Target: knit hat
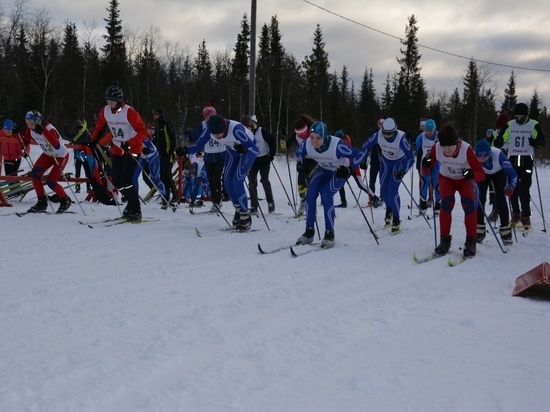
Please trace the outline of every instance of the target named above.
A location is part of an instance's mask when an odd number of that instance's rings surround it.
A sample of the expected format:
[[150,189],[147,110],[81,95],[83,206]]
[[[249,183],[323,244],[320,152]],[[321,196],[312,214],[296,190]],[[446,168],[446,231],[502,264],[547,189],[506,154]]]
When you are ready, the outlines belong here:
[[216,115],[217,113],[216,109],[208,102],[207,102],[204,107],[202,113],[203,117],[205,117],[208,115]]
[[339,138],[341,139],[345,137],[345,134],[343,130],[341,129],[339,129],[339,130],[335,132],[334,136]]
[[14,126],[14,124],[12,120],[10,119],[6,119],[3,124],[3,128],[9,130],[13,130]]
[[243,116],[240,121],[243,125],[247,127],[254,128],[254,122],[251,116]]
[[488,130],[487,128],[486,135],[492,135],[494,133],[494,129],[489,128]]
[[154,129],[155,127],[155,123],[151,122],[150,121],[147,125],[147,129]]
[[111,86],[109,86],[105,92],[105,100],[109,100],[114,101],[121,103],[122,103],[124,99],[124,95],[122,89],[119,87],[118,82],[115,81]]
[[158,108],[156,109],[154,109],[152,113],[155,114],[159,115],[160,117],[164,116],[164,113],[162,109]]
[[25,120],[32,120],[36,123],[34,124],[41,125],[43,121],[43,119],[41,113],[35,110],[30,110],[32,111],[28,111],[25,116]]
[[507,114],[505,113],[501,113],[497,118],[495,124],[495,129],[502,130],[500,129],[504,129],[509,121],[509,118]]
[[458,140],[458,132],[456,128],[450,124],[446,124],[439,130],[438,135],[438,139],[440,146],[444,147],[445,146],[452,146],[457,144]]
[[219,134],[224,133],[226,128],[226,124],[225,120],[222,116],[216,115],[211,115],[207,123],[209,131],[212,134]]
[[491,146],[489,142],[485,139],[479,141],[476,145],[474,150],[477,157],[484,157],[491,156]]
[[514,115],[517,116],[517,115],[528,116],[529,112],[529,110],[528,106],[524,103],[517,103],[514,107]]
[[435,131],[436,129],[436,124],[434,120],[430,119],[426,120],[424,127],[425,129],[425,131]]

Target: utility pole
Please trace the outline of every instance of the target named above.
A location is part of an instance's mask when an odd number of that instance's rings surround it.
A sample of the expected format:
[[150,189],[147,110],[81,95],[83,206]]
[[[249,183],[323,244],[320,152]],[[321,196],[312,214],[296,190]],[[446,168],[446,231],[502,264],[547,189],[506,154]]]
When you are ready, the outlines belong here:
[[256,57],[256,13],[257,9],[256,4],[256,0],[251,0],[251,21],[250,48],[249,89],[249,106],[248,115],[255,115],[255,79]]

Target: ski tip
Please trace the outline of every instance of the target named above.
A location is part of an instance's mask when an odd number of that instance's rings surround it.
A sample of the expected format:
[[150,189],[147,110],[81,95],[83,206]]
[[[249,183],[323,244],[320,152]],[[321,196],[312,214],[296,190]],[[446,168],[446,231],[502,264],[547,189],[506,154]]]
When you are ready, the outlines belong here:
[[413,252],[413,260],[416,262],[418,262],[418,258],[415,252]]
[[262,249],[260,244],[259,243],[257,244],[258,250],[259,252],[263,254],[264,253],[263,249]]
[[196,234],[198,237],[202,237],[202,233],[195,227],[194,229]]
[[292,245],[290,248],[290,252],[292,256],[297,257],[298,257],[298,255],[295,251]]

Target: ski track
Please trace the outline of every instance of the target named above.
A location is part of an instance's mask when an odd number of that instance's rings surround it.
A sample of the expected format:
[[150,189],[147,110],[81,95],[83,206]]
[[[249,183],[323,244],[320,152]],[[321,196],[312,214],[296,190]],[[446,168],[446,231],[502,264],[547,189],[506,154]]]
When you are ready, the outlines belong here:
[[[197,238],[193,227],[210,234],[227,225],[220,216],[164,211],[154,203],[143,206],[144,216],[161,219],[146,225],[121,225],[91,230],[77,222],[117,216],[117,208],[82,204],[88,215],[4,217],[2,225],[12,232],[3,252],[3,267],[0,292],[0,410],[13,411],[287,411],[372,410],[401,411],[478,410],[489,411],[546,410],[550,397],[547,390],[550,365],[547,355],[550,311],[547,303],[510,297],[516,276],[538,264],[548,250],[547,235],[523,237],[504,256],[495,241],[478,247],[483,253],[455,268],[448,267],[445,257],[418,265],[410,259],[414,251],[421,258],[434,250],[433,232],[422,219],[406,220],[407,207],[402,207],[402,225],[409,229],[396,236],[386,236],[377,245],[357,208],[337,209],[335,248],[294,259],[287,250],[263,256],[257,250],[257,242],[267,249],[294,242],[303,231],[306,222],[266,215],[271,232],[260,217],[252,219],[256,232]],[[461,208],[457,201],[453,224],[453,247],[456,251],[465,242]],[[271,180],[278,200],[278,212],[292,214],[274,173]],[[375,209],[376,224],[381,225],[384,208]],[[227,201],[222,210],[230,221],[233,210]],[[323,232],[322,207],[318,207],[318,222]],[[542,225],[535,214],[533,224]]]

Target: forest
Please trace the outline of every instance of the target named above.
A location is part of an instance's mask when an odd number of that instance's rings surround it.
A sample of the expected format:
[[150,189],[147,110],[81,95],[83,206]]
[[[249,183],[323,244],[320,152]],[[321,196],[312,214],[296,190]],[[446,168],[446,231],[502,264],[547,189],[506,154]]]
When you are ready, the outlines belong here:
[[[401,49],[380,90],[376,88],[372,69],[366,63],[360,85],[353,84],[345,64],[340,71],[332,70],[321,27],[318,23],[313,33],[312,53],[299,60],[284,47],[277,15],[268,22],[259,24],[255,63],[255,108],[248,108],[251,28],[249,16],[244,13],[232,50],[209,50],[205,40],[198,44],[194,52],[164,39],[160,28],[152,27],[142,30],[131,29],[121,20],[119,0],[108,0],[103,21],[106,33],[99,42],[96,26],[87,23],[85,32],[78,32],[75,22],[55,22],[45,6],[32,10],[26,0],[14,0],[12,5],[0,7],[0,121],[8,117],[21,124],[25,111],[37,109],[64,134],[74,132],[76,120],[83,119],[92,125],[99,109],[104,105],[104,90],[116,79],[124,91],[125,100],[139,111],[146,122],[150,121],[153,108],[162,108],[183,142],[186,129],[196,126],[201,120],[202,109],[208,101],[225,117],[237,120],[243,115],[256,114],[261,124],[281,139],[300,114],[307,113],[326,122],[332,133],[343,127],[355,145],[361,145],[382,115],[396,118],[399,126],[412,140],[417,135],[421,118],[433,118],[439,126],[448,121],[455,121],[464,139],[472,143],[485,135],[485,130],[493,126],[499,113],[504,112],[512,118],[516,101],[516,74],[512,71],[504,91],[498,91],[491,80],[495,69],[472,58],[464,69],[460,88],[429,94],[421,72],[421,56],[418,45],[418,22],[413,14],[408,18]],[[539,121],[548,137],[550,123],[547,110],[534,89],[529,106],[531,117]],[[548,145],[536,155],[546,159],[550,158],[550,150]],[[505,97],[497,108],[496,97],[499,92]]]

